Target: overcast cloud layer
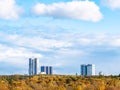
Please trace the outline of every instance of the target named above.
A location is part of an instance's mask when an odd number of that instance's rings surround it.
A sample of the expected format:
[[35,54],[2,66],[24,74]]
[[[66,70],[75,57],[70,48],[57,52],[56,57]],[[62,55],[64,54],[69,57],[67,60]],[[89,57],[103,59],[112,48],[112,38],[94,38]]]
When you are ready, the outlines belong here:
[[69,2],[63,2],[59,3],[47,4],[49,5],[41,3],[36,4],[33,8],[33,12],[37,15],[42,15],[55,17],[60,18],[69,18],[81,20],[91,21],[95,22],[101,20],[103,16],[101,12],[100,11],[99,7],[93,2],[89,1],[73,1]]

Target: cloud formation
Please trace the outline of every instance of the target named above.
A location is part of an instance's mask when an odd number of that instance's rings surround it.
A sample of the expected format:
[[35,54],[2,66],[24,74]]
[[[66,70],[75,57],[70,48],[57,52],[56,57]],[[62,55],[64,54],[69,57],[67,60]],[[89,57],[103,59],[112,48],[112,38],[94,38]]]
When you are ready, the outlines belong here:
[[[56,34],[52,34],[47,32],[43,34],[43,33],[40,34],[38,30],[35,30],[36,34],[32,34],[32,32],[29,33],[31,36],[24,32],[24,34],[22,33],[14,33],[9,34],[6,32],[0,32],[0,37],[1,35],[0,42],[0,62],[3,63],[10,65],[10,67],[15,66],[12,68],[17,68],[21,69],[18,71],[25,73],[27,73],[28,67],[28,58],[34,56],[34,57],[38,57],[39,56],[41,66],[42,65],[52,65],[55,69],[57,74],[58,73],[63,73],[65,74],[66,71],[69,71],[71,73],[79,71],[79,65],[83,63],[94,63],[99,66],[100,64],[105,66],[104,68],[108,68],[108,65],[106,66],[106,62],[107,64],[111,61],[113,61],[117,60],[117,57],[119,59],[120,54],[119,50],[120,44],[120,36],[118,35],[112,35],[112,36],[108,34],[92,34],[72,33],[60,33],[55,36]],[[61,68],[67,70],[63,72],[62,72],[63,70],[60,71]],[[3,65],[2,68],[7,67]],[[74,69],[72,72],[71,69]],[[16,71],[12,72],[15,73],[16,73]],[[15,32],[17,31],[13,31],[11,32]],[[103,61],[100,60],[104,60],[104,64]],[[20,31],[23,32],[23,30]],[[21,68],[25,67],[24,68],[24,69]],[[55,37],[53,38],[54,35]],[[15,65],[18,64],[17,66]],[[106,72],[108,71],[103,71]],[[32,35],[32,39],[31,37]],[[98,63],[99,61],[99,65]]]
[[103,0],[103,4],[104,4],[113,9],[120,9],[120,0]]
[[101,12],[100,11],[99,7],[93,2],[89,1],[73,1],[69,2],[66,2],[56,3],[45,5],[47,4],[40,3],[36,4],[33,8],[33,12],[37,15],[42,15],[55,17],[60,18],[68,18],[80,20],[91,21],[96,22],[102,19],[103,16]]
[[17,6],[15,2],[15,0],[0,0],[0,18],[5,19],[17,19],[19,16],[21,10],[20,7]]

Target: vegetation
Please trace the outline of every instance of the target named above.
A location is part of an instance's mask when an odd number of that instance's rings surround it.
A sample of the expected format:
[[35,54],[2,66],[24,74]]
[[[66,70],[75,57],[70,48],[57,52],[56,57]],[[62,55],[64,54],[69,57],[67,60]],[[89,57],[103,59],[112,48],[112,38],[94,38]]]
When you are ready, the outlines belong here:
[[13,75],[9,76],[0,76],[0,90],[120,90],[120,76],[98,76],[90,77],[76,76],[68,75],[70,76],[60,75],[42,75],[30,76],[16,75]]

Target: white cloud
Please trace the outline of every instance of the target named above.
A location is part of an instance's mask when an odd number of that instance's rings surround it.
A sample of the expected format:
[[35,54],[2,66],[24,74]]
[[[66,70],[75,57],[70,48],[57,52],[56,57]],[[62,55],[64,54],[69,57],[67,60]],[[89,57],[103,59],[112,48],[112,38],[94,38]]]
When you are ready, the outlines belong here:
[[71,53],[71,49],[65,49],[63,48],[61,49],[57,52],[60,57],[60,55],[65,56],[69,56],[67,57],[74,56],[81,56],[86,54],[84,51],[80,50],[75,50],[73,49]]
[[91,21],[95,22],[101,20],[103,16],[102,15],[102,14],[99,9],[99,8],[94,2],[88,1],[70,1],[72,2],[67,2],[55,3],[47,5],[40,3],[36,4],[33,8],[33,12],[37,15],[43,15],[55,17],[65,18],[69,18],[81,20]]
[[[64,48],[72,46],[72,43],[69,42],[64,40],[56,40],[56,38],[52,39],[47,38],[49,39],[43,38],[41,35],[41,37],[38,35],[32,36],[32,38],[28,36],[26,36],[15,34],[10,35],[12,34],[10,34],[0,33],[0,35],[2,38],[0,40],[2,42],[6,42],[6,43],[14,45],[20,47],[24,47],[33,49],[37,50],[46,51],[50,51],[51,49],[58,48]],[[4,39],[5,40],[2,39],[3,37]]]
[[[0,44],[0,57],[1,57],[0,61],[6,62],[10,62],[14,63],[12,62],[17,63],[22,63],[22,65],[24,61],[23,60],[27,58],[27,59],[31,57],[35,57],[40,58],[43,56],[41,54],[35,53],[29,51],[25,48],[17,47],[13,47],[7,46]],[[21,58],[23,59],[20,59]]]
[[113,41],[110,42],[110,46],[111,45],[115,47],[120,47],[120,37],[113,37]]
[[11,43],[15,43],[14,44],[19,46],[28,47],[34,49],[32,48],[43,51],[48,51],[52,49],[53,48],[57,48],[70,47],[72,44],[68,42],[60,40],[51,39],[47,39],[37,36],[35,36],[31,38],[22,36],[19,36],[13,39],[11,38],[8,38],[14,42]]
[[0,18],[5,19],[17,19],[18,18],[21,11],[21,8],[16,5],[15,0],[0,0]]
[[113,9],[120,9],[120,0],[101,0],[104,2],[102,3]]

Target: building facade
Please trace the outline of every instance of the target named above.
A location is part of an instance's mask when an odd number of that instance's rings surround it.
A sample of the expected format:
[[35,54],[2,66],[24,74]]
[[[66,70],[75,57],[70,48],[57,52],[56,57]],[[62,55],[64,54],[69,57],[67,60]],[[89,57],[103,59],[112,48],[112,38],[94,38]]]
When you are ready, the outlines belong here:
[[90,76],[95,75],[95,65],[93,64],[86,64],[88,65],[83,64],[82,66],[81,64],[81,75],[86,76]]
[[41,73],[47,74],[48,75],[52,75],[53,74],[53,70],[52,66],[41,66]]
[[38,62],[37,58],[29,58],[29,75],[35,75],[39,73],[39,60]]
[[81,66],[81,75],[84,75],[82,76],[87,75],[87,68],[85,64],[84,64],[82,65]]

